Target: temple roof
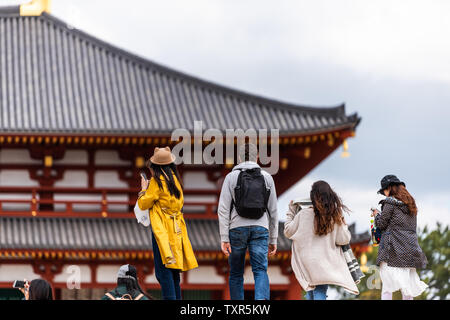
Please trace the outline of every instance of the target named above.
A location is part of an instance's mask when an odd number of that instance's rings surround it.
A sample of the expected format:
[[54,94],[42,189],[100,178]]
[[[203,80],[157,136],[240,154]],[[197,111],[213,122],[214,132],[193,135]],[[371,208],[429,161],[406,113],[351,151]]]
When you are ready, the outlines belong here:
[[45,12],[38,16],[19,16],[19,6],[0,8],[0,133],[45,133],[68,134],[75,133],[143,135],[156,134],[167,135],[177,128],[193,129],[195,119],[203,121],[203,128],[232,129],[273,129],[278,128],[281,134],[310,134],[342,129],[354,130],[361,119],[356,114],[346,115],[344,103],[333,107],[314,107],[292,104],[269,99],[205,81],[161,65],[118,48],[73,27]]
[[[148,250],[152,249],[151,231],[137,223],[135,219],[103,218],[68,218],[54,217],[50,218],[28,217],[10,217],[0,216],[0,248],[4,250],[31,250],[35,249],[56,250],[115,250],[119,251],[136,250]],[[191,244],[195,251],[220,251],[221,244],[218,221],[213,219],[187,219],[186,223]],[[291,241],[283,235],[284,224],[280,223],[279,227],[278,246],[278,251],[291,251]],[[348,227],[352,234],[352,243],[368,243],[370,239],[369,233],[356,234],[354,224]]]

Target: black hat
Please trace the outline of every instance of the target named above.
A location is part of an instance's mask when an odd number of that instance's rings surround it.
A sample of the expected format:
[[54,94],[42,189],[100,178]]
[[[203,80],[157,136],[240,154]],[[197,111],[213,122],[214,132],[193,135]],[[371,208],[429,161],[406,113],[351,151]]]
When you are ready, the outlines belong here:
[[378,192],[379,194],[383,194],[383,190],[387,189],[390,185],[396,185],[401,184],[405,187],[405,183],[401,181],[394,175],[387,175],[381,179],[381,188]]

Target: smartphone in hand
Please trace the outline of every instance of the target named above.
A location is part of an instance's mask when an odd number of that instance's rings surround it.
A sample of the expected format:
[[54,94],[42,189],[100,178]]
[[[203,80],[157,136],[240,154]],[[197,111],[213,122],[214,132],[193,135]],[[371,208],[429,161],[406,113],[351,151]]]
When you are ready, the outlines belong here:
[[17,280],[15,280],[13,284],[13,288],[25,288],[25,281]]
[[372,208],[370,209],[372,213],[371,214],[372,218],[373,217],[380,212],[379,211],[379,210],[374,207],[370,207]]

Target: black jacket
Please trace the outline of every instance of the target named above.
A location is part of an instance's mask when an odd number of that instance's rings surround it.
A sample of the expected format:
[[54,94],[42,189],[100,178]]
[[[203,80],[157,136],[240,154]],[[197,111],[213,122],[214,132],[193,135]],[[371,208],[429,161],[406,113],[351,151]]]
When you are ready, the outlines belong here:
[[[137,300],[149,300],[145,295],[141,295],[141,292],[136,291],[136,290],[130,293],[125,286],[117,286],[115,289],[109,292],[115,299],[120,298],[127,294],[129,294],[132,299],[136,299],[138,297],[140,298]],[[105,294],[101,299],[104,300],[113,300]]]
[[376,262],[378,266],[383,261],[392,267],[398,267],[425,268],[428,262],[426,257],[418,244],[418,239],[416,231],[417,225],[417,216],[409,214],[409,210],[406,204],[392,197],[387,197],[382,204],[382,212],[375,217],[375,224],[382,232],[381,241],[379,245],[378,256]]

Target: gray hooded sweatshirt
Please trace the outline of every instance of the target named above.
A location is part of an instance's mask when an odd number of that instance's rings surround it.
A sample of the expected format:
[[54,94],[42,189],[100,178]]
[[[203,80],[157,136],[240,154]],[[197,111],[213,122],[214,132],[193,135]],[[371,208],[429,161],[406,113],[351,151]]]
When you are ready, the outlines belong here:
[[235,166],[231,172],[226,176],[223,183],[219,201],[218,210],[219,224],[221,240],[223,242],[229,242],[229,230],[234,228],[246,226],[261,226],[269,230],[269,244],[277,244],[278,230],[277,199],[274,181],[271,175],[262,169],[260,173],[264,176],[267,188],[270,189],[270,195],[267,206],[270,214],[270,219],[267,212],[259,219],[249,219],[239,216],[235,208],[232,210],[230,219],[230,210],[232,202],[234,198],[234,192],[240,172],[239,168],[244,170],[259,167],[258,163],[247,161]]

